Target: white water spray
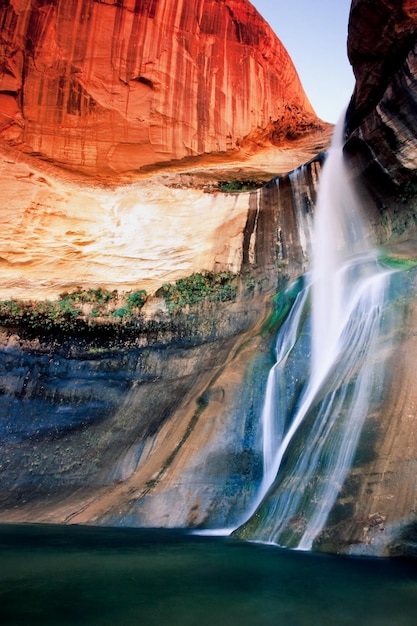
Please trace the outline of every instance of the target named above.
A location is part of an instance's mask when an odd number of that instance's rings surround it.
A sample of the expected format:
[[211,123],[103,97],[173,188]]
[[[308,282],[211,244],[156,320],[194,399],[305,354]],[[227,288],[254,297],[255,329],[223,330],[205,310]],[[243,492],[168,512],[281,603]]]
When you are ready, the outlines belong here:
[[346,322],[346,313],[349,308],[349,304],[354,298],[354,291],[360,283],[362,273],[375,272],[376,255],[369,242],[369,237],[362,218],[360,205],[348,177],[343,154],[344,114],[337,125],[320,181],[315,217],[315,244],[313,250],[313,263],[314,285],[312,295],[312,376],[320,380],[338,356],[339,339]]
[[382,316],[388,272],[379,267],[360,213],[360,207],[349,181],[343,158],[343,119],[339,122],[321,177],[315,220],[315,237],[312,282],[311,349],[310,368],[301,391],[294,386],[288,395],[288,362],[301,334],[300,330],[305,311],[310,285],[300,292],[289,315],[279,331],[276,346],[276,363],[270,372],[262,416],[264,446],[264,475],[254,507],[257,511],[256,520],[248,521],[255,539],[309,549],[324,526],[352,462],[364,420],[369,410],[376,372],[372,361],[382,328]]

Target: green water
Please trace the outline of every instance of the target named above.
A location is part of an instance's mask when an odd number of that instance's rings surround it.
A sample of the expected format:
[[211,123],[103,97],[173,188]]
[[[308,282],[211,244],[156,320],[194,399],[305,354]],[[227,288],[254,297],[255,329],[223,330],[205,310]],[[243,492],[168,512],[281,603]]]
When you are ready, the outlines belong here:
[[342,625],[409,626],[417,624],[417,562],[351,559],[287,551],[270,546],[240,542],[232,539],[193,536],[178,532],[45,526],[0,526],[0,626],[65,626],[69,625],[116,626],[200,626],[217,624],[221,626],[337,626]]

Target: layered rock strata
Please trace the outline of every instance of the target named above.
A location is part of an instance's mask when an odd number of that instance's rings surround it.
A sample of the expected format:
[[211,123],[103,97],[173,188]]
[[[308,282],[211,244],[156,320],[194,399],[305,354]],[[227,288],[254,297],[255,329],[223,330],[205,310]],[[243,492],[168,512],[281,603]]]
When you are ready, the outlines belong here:
[[417,68],[417,3],[410,0],[403,2],[364,0],[355,0],[351,7],[348,43],[348,54],[357,80],[347,116],[347,138],[345,150],[356,173],[366,170],[365,180],[383,195],[387,195],[393,187],[411,182],[417,169],[417,159],[415,147],[417,132],[416,118]]
[[212,152],[223,153],[237,149],[244,141],[253,148],[258,136],[278,142],[302,135],[319,123],[303,90],[290,57],[271,29],[247,0],[179,0],[154,0],[147,2],[82,0],[35,2],[28,0],[9,0],[0,7],[2,35],[0,42],[0,137],[26,151],[31,152],[70,168],[96,174],[126,171]]
[[116,289],[123,292],[140,288],[152,295],[164,283],[201,271],[225,271],[238,273],[249,264],[263,267],[273,265],[278,258],[288,260],[290,274],[295,276],[296,268],[308,264],[309,250],[298,247],[297,214],[299,222],[304,209],[302,198],[295,206],[293,198],[306,196],[306,210],[311,212],[320,169],[321,158],[313,160],[301,180],[296,174],[279,178],[253,192],[242,193],[212,192],[181,184],[181,176],[150,178],[117,187],[94,186],[61,179],[56,172],[48,173],[33,160],[23,161],[15,154],[0,154],[0,189],[2,201],[2,228],[0,232],[0,255],[2,271],[0,299],[55,299],[60,293],[80,287]]
[[[261,300],[247,302],[244,297],[240,303],[207,305],[188,314],[162,319],[121,331],[100,327],[86,336],[68,337],[52,333],[40,340],[17,328],[18,335],[3,332],[1,338],[1,459],[0,520],[101,523],[110,518],[113,524],[180,526],[193,525],[191,510],[194,506],[194,524],[207,520],[214,500],[219,503],[224,490],[222,471],[218,468],[218,475],[194,468],[193,476],[181,477],[181,490],[175,492],[175,507],[167,487],[167,477],[179,459],[190,468],[193,454],[204,458],[203,449],[213,440],[219,441],[219,423],[212,425],[213,416],[206,418],[212,406],[224,409],[224,419],[228,422],[230,405],[238,392],[233,371],[220,383],[216,382],[234,360],[244,371],[248,361],[247,334],[262,314]],[[224,451],[217,450],[217,461],[223,455],[223,472],[229,473],[228,458],[236,458],[233,470],[236,498],[249,490],[245,477],[238,478],[242,464],[255,476],[259,463],[251,465],[248,457],[256,458],[252,451],[256,428],[252,424],[252,431],[223,441]],[[240,508],[234,502],[225,500],[211,515],[219,522],[236,518]],[[132,515],[131,508],[144,498],[153,513]],[[153,488],[162,489],[165,494],[158,509],[151,498]],[[255,396],[262,391],[251,390],[247,401],[257,404]],[[199,506],[198,484],[207,495]],[[242,351],[238,361],[233,355],[239,345]],[[239,425],[240,411],[234,418]],[[166,512],[167,504],[171,510],[169,517]]]
[[260,413],[267,374],[272,361],[269,346],[275,324],[261,326],[271,307],[270,294],[304,271],[310,263],[312,214],[321,165],[320,158],[254,192],[239,197],[247,203],[240,236],[239,288],[232,302],[205,302],[177,313],[168,311],[159,298],[150,298],[141,317],[126,324],[93,324],[75,335],[58,328],[36,330],[18,323],[3,328],[1,350],[1,457],[1,520],[128,524],[158,526],[235,526],[254,493],[261,472]]
[[[40,300],[80,286],[127,290],[141,287],[152,293],[163,283],[200,271],[226,271],[239,274],[239,290],[233,302],[205,303],[174,315],[159,298],[149,298],[142,315],[128,323],[82,322],[76,335],[56,326],[35,331],[16,319],[3,328],[1,343],[1,520],[10,520],[167,525],[197,525],[235,522],[258,479],[260,460],[256,419],[270,352],[258,334],[271,290],[307,266],[311,243],[299,235],[299,219],[311,213],[321,160],[304,169],[305,182],[301,199],[293,203],[294,179],[288,176],[255,192],[240,194],[211,193],[181,185],[181,176],[152,179],[115,178],[113,174],[208,152],[227,152],[245,144],[245,155],[261,143],[291,141],[319,124],[305,96],[292,63],[279,41],[248,2],[222,2],[31,2],[11,0],[0,7],[2,28],[0,97],[1,137],[9,146],[1,154],[3,219],[1,250],[3,269],[2,297]],[[101,178],[101,185],[61,173],[45,160]],[[250,380],[254,366],[260,383],[241,393],[240,378]],[[224,499],[224,476],[235,497]],[[254,349],[262,345],[258,366],[252,364]],[[178,502],[179,491],[185,506],[173,506],[172,493]],[[250,410],[245,427],[241,424],[242,410]],[[325,147],[316,134],[311,143]],[[286,210],[276,201],[286,198]]]
[[[311,221],[321,161],[313,161],[308,167],[268,184],[262,189],[232,200],[240,206],[235,224],[238,265],[242,278],[235,303],[201,305],[176,317],[161,309],[154,318],[125,327],[90,331],[77,339],[46,332],[41,342],[25,328],[5,327],[2,337],[2,419],[1,485],[2,521],[42,521],[167,526],[207,527],[235,525],[253,496],[261,474],[260,415],[267,374],[272,362],[270,347],[275,326],[286,313],[277,307],[276,318],[261,328],[271,291],[308,269],[311,256]],[[356,0],[352,5],[349,33],[349,52],[358,81],[347,117],[346,152],[354,181],[360,186],[377,240],[396,248],[394,254],[412,264],[417,256],[414,240],[417,217],[415,206],[415,89],[415,2]],[[414,358],[415,354],[415,270],[407,271],[392,292],[392,305],[402,316],[394,332],[394,349],[389,355],[381,350],[375,357],[388,363],[384,386],[377,380],[382,398],[368,415],[352,467],[315,548],[329,551],[377,555],[416,554],[416,451]],[[14,12],[24,4],[13,2]],[[225,216],[232,206],[225,202]]]

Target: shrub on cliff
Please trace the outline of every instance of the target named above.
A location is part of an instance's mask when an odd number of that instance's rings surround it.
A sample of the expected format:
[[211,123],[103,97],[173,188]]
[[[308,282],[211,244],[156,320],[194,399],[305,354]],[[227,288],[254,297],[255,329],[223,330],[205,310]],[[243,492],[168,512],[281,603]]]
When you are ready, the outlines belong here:
[[233,180],[229,181],[219,181],[217,186],[220,191],[224,193],[239,193],[252,191],[257,189],[261,187],[265,184],[264,181],[244,180]]
[[147,300],[148,296],[145,290],[139,290],[130,293],[125,296],[126,303],[121,307],[117,309],[113,312],[113,317],[121,319],[133,317],[135,314],[139,313],[142,308]]
[[[73,330],[78,322],[90,323],[88,321],[98,317],[111,322],[122,321],[140,315],[140,311],[148,298],[145,290],[134,291],[124,296],[119,296],[117,290],[110,292],[102,288],[86,290],[79,289],[73,292],[62,293],[57,301],[29,301],[7,300],[0,302],[0,323],[5,325],[22,326],[36,330],[45,330],[56,329],[68,331]],[[119,304],[123,305],[116,309]]]
[[221,272],[219,273],[209,272],[193,274],[187,277],[177,280],[175,284],[165,283],[158,291],[156,295],[161,296],[165,299],[169,312],[175,312],[180,310],[187,306],[196,304],[206,299],[212,302],[216,301],[221,302],[233,300],[237,294],[237,275],[229,272]]
[[68,329],[72,328],[76,319],[80,316],[81,311],[65,302],[59,301],[21,302],[14,300],[0,302],[0,322],[7,325],[22,325],[34,329],[50,329],[54,327],[58,327]]

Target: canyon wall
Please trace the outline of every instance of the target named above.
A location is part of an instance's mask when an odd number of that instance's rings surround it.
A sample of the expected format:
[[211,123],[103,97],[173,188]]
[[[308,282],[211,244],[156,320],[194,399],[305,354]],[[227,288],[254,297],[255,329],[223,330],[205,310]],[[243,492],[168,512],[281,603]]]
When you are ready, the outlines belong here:
[[122,172],[208,153],[224,153],[235,150],[244,143],[251,150],[260,141],[282,142],[303,135],[319,123],[303,90],[290,57],[272,30],[247,0],[156,0],[140,2],[126,0],[122,2],[90,0],[8,0],[0,6],[1,39],[0,44],[0,137],[23,151],[33,153],[69,168],[94,174]]
[[234,297],[225,302],[206,298],[199,304],[171,312],[160,296],[151,297],[144,307],[142,315],[125,323],[91,321],[74,332],[57,327],[35,329],[16,320],[3,325],[1,337],[0,408],[2,414],[0,520],[142,525],[209,527],[236,525],[253,496],[261,472],[260,411],[271,358],[270,343],[277,324],[271,309],[271,295],[310,266],[312,214],[323,156],[253,192],[239,195],[206,195],[207,200],[240,205],[238,222],[238,288]]
[[416,513],[417,492],[415,479],[417,452],[416,378],[414,373],[416,313],[416,273],[413,266],[417,257],[416,232],[417,216],[417,129],[415,112],[417,104],[417,1],[407,0],[402,2],[367,0],[353,0],[351,9],[347,50],[357,81],[348,112],[346,141],[344,150],[354,183],[360,194],[377,242],[397,258],[397,268],[410,268],[392,277],[390,310],[397,316],[396,326],[392,330],[393,349],[391,353],[384,352],[381,341],[380,354],[375,355],[376,363],[386,362],[386,376],[373,382],[382,392],[382,397],[371,409],[365,422],[354,461],[325,527],[315,544],[316,549],[354,554],[381,555],[416,555],[417,520]]
[[365,196],[378,238],[383,241],[392,234],[396,237],[409,231],[417,221],[414,199],[416,187],[417,155],[416,147],[417,127],[415,114],[417,99],[417,3],[413,0],[375,2],[371,0],[354,0],[351,9],[348,42],[348,53],[355,74],[356,84],[347,115],[347,135],[345,147],[345,154],[352,170],[352,175]]
[[[110,214],[105,243],[113,264],[127,244],[116,236],[132,229],[128,257],[120,256],[120,282],[127,288],[140,286],[140,272],[149,277],[151,267],[165,259],[170,279],[205,268],[239,273],[236,296],[226,302],[205,300],[174,314],[156,297],[150,300],[148,312],[127,324],[87,325],[76,335],[51,328],[36,332],[18,323],[3,326],[1,338],[1,520],[207,528],[236,526],[252,501],[262,473],[260,419],[267,376],[273,361],[271,346],[275,331],[289,309],[280,297],[271,303],[271,295],[310,268],[314,203],[323,155],[260,189],[240,196],[166,187],[167,200],[196,214],[189,238],[182,239],[173,214],[160,246],[132,279],[125,269],[130,254],[133,267],[150,246],[152,227],[140,233],[137,200],[156,211],[156,187],[140,183],[133,204],[115,205],[114,193],[78,185],[76,190],[57,184],[43,172],[8,154],[30,201],[18,219],[33,239],[4,260],[5,273],[16,271],[14,288],[34,294],[29,273],[27,286],[19,283],[38,239],[51,241],[37,267],[53,271],[54,249],[66,237],[74,275],[80,258],[92,272],[101,259],[94,257],[101,225],[89,223],[87,212],[79,232],[83,196],[95,217]],[[233,148],[263,125],[278,138],[305,130],[311,114],[292,69],[287,76],[296,93],[284,115],[277,92],[266,92],[276,79],[260,79],[256,113],[244,114],[231,93],[227,96],[210,84],[201,101],[190,96],[190,103],[224,101],[221,110],[234,111],[230,143],[218,143],[230,127],[186,106],[189,125],[178,120],[179,135],[173,134],[171,90],[167,90],[163,115],[144,140],[129,102],[160,114],[160,71],[171,80],[165,55],[157,69],[150,61],[148,74],[131,36],[145,15],[145,37],[157,50],[162,40],[153,28],[162,13],[179,25],[171,59],[182,45],[184,70],[197,49],[210,81],[229,80],[227,71],[211,71],[207,46],[215,46],[208,17],[226,13],[231,18],[220,22],[227,49],[246,50],[249,66],[265,53],[261,39],[247,39],[242,24],[254,14],[248,3],[200,3],[196,49],[181,38],[181,20],[192,19],[181,1],[170,14],[164,2],[141,3],[142,13],[126,2],[31,3],[15,0],[2,8],[7,33],[17,33],[12,55],[6,44],[3,139],[18,148],[91,173],[120,172],[160,161]],[[347,116],[345,152],[352,179],[362,195],[377,244],[387,246],[398,261],[414,263],[417,257],[416,158],[416,2],[353,0],[347,46],[357,82]],[[400,314],[391,354],[380,352],[374,358],[388,361],[387,377],[377,383],[382,399],[375,403],[366,421],[353,465],[315,548],[335,552],[381,555],[415,554],[417,520],[415,473],[417,453],[415,355],[415,270],[409,269],[393,290],[392,305]],[[112,39],[112,84],[95,75],[96,32],[86,27],[100,14],[107,33],[128,34]],[[37,33],[27,55],[22,53],[21,34]],[[76,43],[68,54],[68,32],[89,32]],[[198,259],[200,225],[210,243]],[[56,296],[59,268],[44,290]],[[39,218],[38,208],[47,204],[55,219]],[[50,108],[38,109],[30,99],[35,92]],[[288,114],[301,122],[284,131]],[[28,96],[20,70],[23,66],[31,89]],[[102,74],[109,61],[107,51],[98,65]],[[55,137],[58,117],[65,141]],[[155,291],[166,267],[148,287]],[[236,97],[247,95],[248,78]],[[146,245],[137,244],[133,223]],[[52,87],[62,71],[62,89]],[[69,7],[76,12],[69,31]],[[115,127],[123,140],[107,135]],[[260,106],[261,92],[271,104]],[[10,215],[16,210],[9,192]],[[83,284],[88,285],[88,272],[83,270]],[[171,272],[174,258],[180,273]],[[272,115],[265,107],[279,106]]]
[[[49,319],[47,325],[33,328],[33,316],[4,318],[1,336],[1,491],[1,520],[202,526],[235,523],[257,485],[260,464],[258,413],[270,354],[260,329],[270,309],[270,294],[308,267],[311,244],[304,218],[310,223],[322,157],[302,169],[303,183],[294,174],[277,179],[255,192],[234,194],[194,186],[183,180],[196,177],[194,172],[166,170],[155,176],[115,176],[126,171],[212,152],[223,154],[241,148],[241,159],[264,143],[278,144],[277,162],[287,162],[281,148],[305,136],[308,154],[327,146],[328,129],[317,120],[303,91],[293,65],[280,42],[248,2],[222,2],[42,2],[14,0],[0,6],[2,30],[0,72],[1,153],[0,158],[2,296],[16,312],[16,299],[30,300],[37,311],[40,301],[75,289],[146,290],[150,296],[141,313],[130,320],[77,320],[71,328]],[[208,299],[175,313],[157,293],[163,283],[208,270],[236,274],[237,293],[226,302]],[[219,181],[216,163],[228,173],[224,158],[214,163],[209,179],[215,188]],[[290,155],[288,162],[302,163],[303,145]],[[241,379],[247,380],[247,393],[241,394]],[[324,128],[324,137],[307,133]],[[260,384],[249,385],[253,372]],[[233,169],[240,171],[243,162],[238,160]],[[74,169],[91,177],[74,176]]]

